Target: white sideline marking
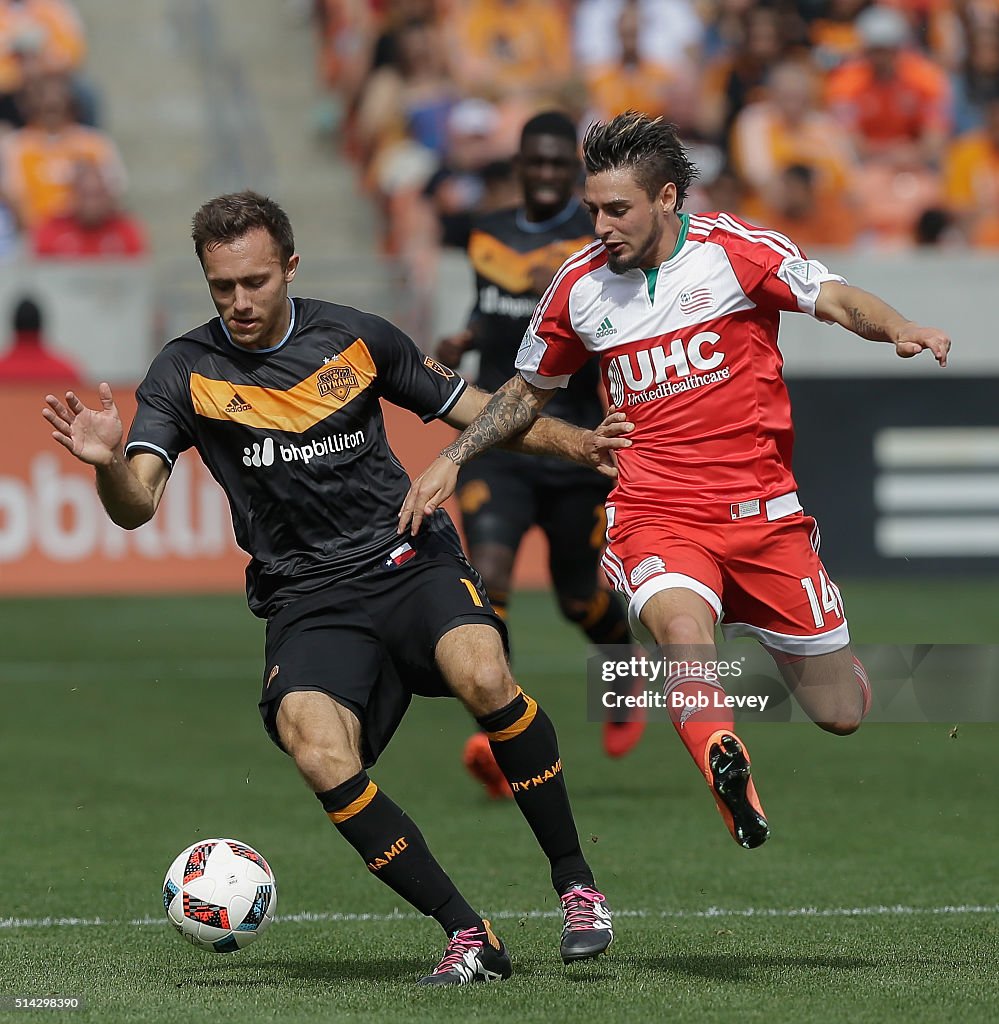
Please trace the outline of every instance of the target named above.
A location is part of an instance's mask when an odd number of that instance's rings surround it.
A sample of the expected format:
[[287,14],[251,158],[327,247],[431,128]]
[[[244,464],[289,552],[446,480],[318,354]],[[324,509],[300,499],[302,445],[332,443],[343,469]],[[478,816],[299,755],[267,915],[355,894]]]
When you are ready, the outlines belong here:
[[[926,907],[899,905],[876,905],[864,907],[734,908],[712,907],[697,911],[687,910],[611,909],[616,918],[673,919],[759,918],[818,918],[932,915],[989,914],[999,913],[999,905],[961,905]],[[126,921],[100,918],[49,917],[43,918],[0,918],[0,929],[67,927],[159,926],[166,923],[166,917],[145,917]],[[394,922],[404,920],[423,920],[423,914],[397,911],[389,914],[360,913],[310,912],[277,916],[274,921],[291,923],[314,922]],[[490,920],[519,920],[525,918],[561,918],[561,910],[532,909],[524,911],[497,911],[490,914]]]

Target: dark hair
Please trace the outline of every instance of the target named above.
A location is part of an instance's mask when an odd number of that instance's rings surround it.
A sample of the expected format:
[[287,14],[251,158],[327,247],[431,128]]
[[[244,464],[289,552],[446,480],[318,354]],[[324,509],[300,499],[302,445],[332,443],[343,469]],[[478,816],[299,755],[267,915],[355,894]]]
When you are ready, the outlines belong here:
[[553,110],[548,110],[535,115],[526,122],[522,129],[520,141],[521,148],[527,138],[542,135],[549,135],[567,139],[575,147],[579,144],[576,128],[571,119],[563,111]]
[[681,209],[691,183],[698,173],[679,138],[677,127],[660,117],[653,118],[634,110],[628,110],[607,122],[590,124],[583,141],[583,159],[586,170],[589,175],[624,168],[631,169],[637,182],[652,200],[667,182],[674,182],[677,190],[677,210]]
[[39,306],[31,297],[25,296],[20,299],[15,308],[13,319],[13,327],[15,332],[40,332],[42,323],[42,315]]
[[785,167],[783,173],[786,178],[794,180],[806,187],[810,188],[814,186],[816,174],[815,169],[811,165],[799,163],[792,163]]
[[295,252],[293,232],[288,216],[280,206],[270,198],[250,190],[219,196],[205,203],[194,216],[192,222],[192,237],[199,260],[203,262],[204,252],[220,244],[234,241],[254,229],[263,228],[269,233],[277,246],[282,260],[285,264]]
[[949,211],[941,207],[931,207],[926,209],[920,214],[915,225],[913,234],[916,244],[920,246],[931,246],[940,244],[944,240],[944,236],[954,223],[953,218]]

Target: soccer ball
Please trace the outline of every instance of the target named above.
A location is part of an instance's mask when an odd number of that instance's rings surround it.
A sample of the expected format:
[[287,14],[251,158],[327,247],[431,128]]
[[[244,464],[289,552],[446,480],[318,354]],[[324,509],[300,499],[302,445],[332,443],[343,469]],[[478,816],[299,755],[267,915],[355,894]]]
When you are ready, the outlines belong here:
[[163,902],[169,920],[185,939],[200,949],[221,953],[237,951],[255,941],[272,922],[277,903],[276,879],[265,859],[248,845],[231,839],[210,839],[193,844],[178,855],[169,868],[163,883]]

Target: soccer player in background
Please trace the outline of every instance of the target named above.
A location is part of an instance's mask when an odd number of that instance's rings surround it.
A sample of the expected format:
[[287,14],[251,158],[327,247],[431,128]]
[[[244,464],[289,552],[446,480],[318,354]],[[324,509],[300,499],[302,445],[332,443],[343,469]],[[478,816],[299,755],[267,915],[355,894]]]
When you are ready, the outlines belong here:
[[802,509],[791,470],[792,422],[777,338],[780,311],[803,312],[846,328],[864,339],[889,343],[903,359],[927,350],[944,367],[951,342],[944,332],[912,323],[880,299],[807,259],[789,238],[722,213],[680,213],[694,170],[672,124],[631,111],[589,128],[584,140],[585,204],[594,218],[597,240],[564,263],[539,305],[516,358],[518,373],[499,389],[477,418],[414,483],[400,513],[400,530],[418,531],[421,520],[453,491],[460,467],[481,452],[524,430],[593,353],[598,353],[612,405],[627,412],[633,444],[618,454],[619,478],[608,502],[609,541],[603,564],[611,581],[627,597],[632,628],[644,630],[682,667],[666,681],[666,692],[705,702],[704,710],[670,709],[677,732],[710,787],[734,840],[748,849],[762,844],[770,830],[752,781],[748,752],[735,732],[731,713],[710,705],[721,684],[696,667],[713,656],[715,624],[722,622],[725,636],[753,635],[770,651],[797,702],[821,728],[841,736],[856,731],[871,702],[866,672],[851,651],[842,602],[818,555],[818,526]]
[[[77,458],[96,467],[96,489],[112,521],[133,529],[153,518],[179,453],[194,447],[228,496],[237,540],[252,557],[246,573],[249,608],[268,622],[260,710],[268,735],[290,756],[332,822],[377,878],[422,913],[435,918],[449,937],[444,956],[422,983],[450,985],[509,978],[512,966],[505,948],[435,860],[416,824],[366,775],[398,725],[413,694],[459,697],[484,730],[521,810],[551,864],[551,878],[565,914],[560,951],[565,962],[597,956],[612,941],[611,918],[580,848],[552,724],[538,704],[517,686],[507,666],[504,625],[490,607],[479,577],[463,557],[456,531],[443,511],[433,516],[424,537],[406,542],[396,536],[397,510],[410,481],[387,444],[379,399],[390,400],[429,421],[439,417],[460,428],[469,422],[489,397],[420,351],[402,332],[382,319],[339,304],[287,296],[299,262],[288,217],[275,202],[251,191],[211,199],[193,218],[194,245],[219,316],[164,346],[137,391],[138,408],[126,444],[109,385],[99,385],[100,408],[90,409],[73,393],[45,398],[54,438]],[[540,422],[519,442],[524,451],[562,454],[594,466],[609,461],[614,428],[586,431],[553,419]]]
[[[469,559],[481,575],[494,610],[505,618],[514,564],[523,536],[536,523],[547,536],[551,577],[561,614],[579,627],[590,642],[613,656],[613,646],[630,642],[625,609],[615,594],[598,584],[598,570],[606,526],[604,503],[610,490],[610,481],[586,468],[553,458],[535,458],[508,451],[490,451],[460,469],[457,494]],[[539,300],[560,265],[572,253],[593,240],[593,222],[575,193],[580,170],[576,128],[562,112],[546,111],[531,118],[523,128],[515,164],[522,191],[522,205],[484,214],[473,225],[467,251],[475,276],[476,299],[466,330],[440,341],[436,355],[446,366],[457,367],[463,354],[471,349],[479,354],[477,385],[491,392],[514,374],[516,353]],[[603,420],[598,363],[590,358],[545,411],[575,425],[594,428]],[[464,752],[464,763],[494,797],[509,795],[509,788],[493,757],[486,735],[480,732],[471,737]],[[606,722],[603,742],[609,755],[622,756],[639,740],[644,720]]]

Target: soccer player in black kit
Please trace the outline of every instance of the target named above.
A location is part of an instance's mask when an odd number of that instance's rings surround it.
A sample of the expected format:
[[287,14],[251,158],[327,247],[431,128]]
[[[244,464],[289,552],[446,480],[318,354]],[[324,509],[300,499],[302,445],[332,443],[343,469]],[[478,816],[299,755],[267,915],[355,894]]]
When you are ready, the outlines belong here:
[[[597,956],[612,942],[611,917],[582,854],[565,787],[554,728],[542,709],[517,686],[507,666],[504,625],[490,607],[480,579],[465,559],[451,520],[441,511],[417,539],[397,536],[398,510],[410,482],[386,441],[379,398],[463,428],[490,397],[422,353],[404,334],[383,319],[340,304],[287,296],[299,262],[288,216],[273,201],[250,191],[211,199],[194,216],[192,236],[219,317],[172,341],[157,355],[137,392],[138,407],[127,441],[108,384],[99,385],[99,408],[87,408],[75,393],[45,397],[53,437],[81,461],[95,466],[97,491],[112,521],[131,530],[152,519],[179,453],[194,447],[229,499],[236,539],[251,557],[246,574],[249,608],[267,622],[260,712],[269,735],[293,760],[339,833],[355,848],[373,874],[446,931],[445,955],[422,983],[451,985],[508,978],[512,968],[506,949],[437,863],[415,823],[366,775],[399,723],[413,694],[459,697],[485,732],[526,819],[548,859],[564,914],[560,951],[565,962]],[[620,425],[587,432],[552,419],[520,441],[526,451],[555,453],[609,471],[610,449],[628,444]]]
[[[607,480],[570,463],[553,458],[526,458],[515,452],[489,451],[461,469],[457,495],[470,560],[481,575],[494,610],[504,617],[516,554],[526,531],[538,523],[548,540],[550,573],[561,613],[580,628],[590,642],[618,660],[621,645],[631,643],[625,610],[617,596],[597,582],[606,526],[604,503],[610,488]],[[575,125],[564,113],[546,110],[525,123],[515,163],[522,190],[522,206],[483,214],[473,225],[468,244],[468,257],[475,274],[476,300],[466,330],[441,341],[435,354],[445,365],[456,368],[465,350],[479,353],[478,385],[492,392],[514,375],[516,354],[536,306],[561,264],[574,252],[593,241],[593,220],[574,192],[581,168]],[[604,417],[597,360],[591,360],[549,404],[546,411],[571,423],[592,429]],[[463,756],[466,766],[494,798],[509,795],[509,788],[493,757],[487,737],[482,732],[470,737]],[[604,748],[610,756],[623,756],[638,742],[645,722],[640,718],[604,723]]]

